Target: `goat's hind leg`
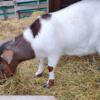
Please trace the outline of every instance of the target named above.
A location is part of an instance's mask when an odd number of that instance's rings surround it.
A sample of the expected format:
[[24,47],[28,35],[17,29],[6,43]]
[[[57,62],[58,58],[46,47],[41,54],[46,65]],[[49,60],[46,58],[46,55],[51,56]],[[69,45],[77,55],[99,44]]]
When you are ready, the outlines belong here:
[[44,86],[45,88],[49,88],[54,85],[55,73],[54,75],[55,68],[58,62],[60,57],[58,55],[54,55],[49,57],[48,58],[48,65],[49,75],[48,80]]

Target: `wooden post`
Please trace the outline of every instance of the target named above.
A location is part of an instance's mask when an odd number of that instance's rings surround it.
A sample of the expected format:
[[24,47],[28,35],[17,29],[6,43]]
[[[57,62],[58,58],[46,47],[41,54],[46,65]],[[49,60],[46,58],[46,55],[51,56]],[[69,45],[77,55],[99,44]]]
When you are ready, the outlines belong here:
[[6,14],[7,14],[7,10],[5,8],[3,11],[3,14],[5,14],[4,16],[4,20],[7,20],[8,18],[8,16]]
[[49,12],[53,12],[54,10],[54,0],[49,0]]
[[38,8],[37,9],[41,8],[39,6],[39,3],[40,5],[39,0],[37,0],[37,6]]
[[61,0],[61,8],[64,8],[70,5],[79,1],[82,1],[80,0]]
[[20,17],[20,16],[17,10],[16,0],[13,0],[14,5],[15,17],[19,19]]
[[56,11],[61,9],[61,0],[54,0],[54,4],[55,8],[54,6],[54,11]]
[[51,12],[59,10],[61,7],[61,0],[49,0],[49,12]]
[[46,13],[50,12],[49,11],[49,1],[51,0],[47,0],[47,9]]
[[49,12],[51,12],[59,10],[68,6],[79,1],[82,1],[80,0],[49,0]]

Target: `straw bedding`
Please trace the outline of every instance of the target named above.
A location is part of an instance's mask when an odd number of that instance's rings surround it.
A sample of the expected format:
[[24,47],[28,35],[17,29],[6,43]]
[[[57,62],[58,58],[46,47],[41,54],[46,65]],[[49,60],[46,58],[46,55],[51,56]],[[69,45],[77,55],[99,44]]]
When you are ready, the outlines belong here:
[[[47,89],[43,88],[43,84],[46,82],[48,75],[47,64],[47,60],[46,63],[45,70],[42,78],[33,78],[34,74],[35,73],[37,69],[38,61],[37,59],[32,60],[21,63],[17,68],[17,70],[14,76],[8,79],[4,84],[0,85],[0,95],[52,95],[56,96],[58,100],[100,100],[100,57],[96,55],[90,55],[92,56],[80,57],[68,57],[66,56],[61,58],[58,64],[55,72],[56,74],[55,87],[54,85],[51,89]],[[43,14],[40,12],[35,12],[30,18],[22,19],[18,20],[16,19],[5,21],[0,21],[0,43],[3,41],[11,39],[19,34],[23,32],[23,30],[35,20],[38,15]]]

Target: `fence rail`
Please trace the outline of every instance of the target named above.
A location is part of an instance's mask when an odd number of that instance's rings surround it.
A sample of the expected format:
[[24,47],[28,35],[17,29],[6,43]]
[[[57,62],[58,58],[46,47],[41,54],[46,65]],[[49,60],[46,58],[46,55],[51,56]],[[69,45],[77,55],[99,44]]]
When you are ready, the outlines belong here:
[[30,16],[32,12],[35,12],[39,10],[40,11],[44,11],[48,12],[48,0],[13,0],[9,1],[0,1],[0,19],[6,20],[10,18],[21,18]]

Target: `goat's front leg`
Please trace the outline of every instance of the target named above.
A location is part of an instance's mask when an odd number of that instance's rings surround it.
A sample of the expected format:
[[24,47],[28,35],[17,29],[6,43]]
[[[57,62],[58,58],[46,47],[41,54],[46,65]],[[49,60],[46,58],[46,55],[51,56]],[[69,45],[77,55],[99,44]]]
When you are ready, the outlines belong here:
[[36,77],[41,77],[43,73],[44,69],[44,58],[41,58],[40,61],[37,72],[35,74]]
[[55,68],[57,64],[60,57],[58,56],[51,56],[49,57],[48,58],[48,64],[49,76],[48,80],[44,86],[45,88],[49,88],[54,85],[55,73],[54,75]]

